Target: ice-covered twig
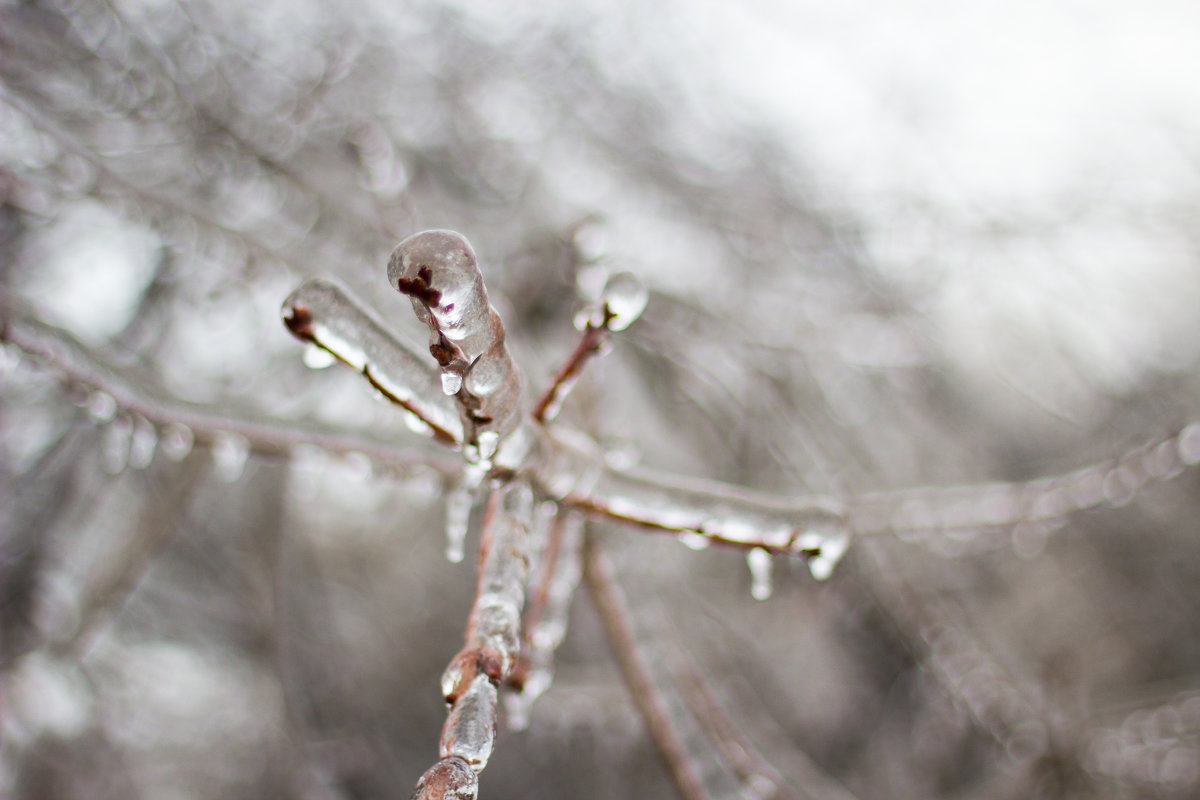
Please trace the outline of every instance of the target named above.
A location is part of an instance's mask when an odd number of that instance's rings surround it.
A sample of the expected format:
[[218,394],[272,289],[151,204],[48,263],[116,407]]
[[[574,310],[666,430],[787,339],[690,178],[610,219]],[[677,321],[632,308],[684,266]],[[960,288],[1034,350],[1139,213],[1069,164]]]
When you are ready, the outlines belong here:
[[807,558],[816,578],[827,577],[847,546],[850,531],[840,502],[820,497],[783,498],[716,482],[682,479],[642,468],[619,470],[607,465],[589,440],[566,431],[556,431],[551,438],[551,453],[543,475],[545,492],[563,503],[587,513],[679,536],[685,544],[698,549],[712,544],[750,551],[758,548],[773,555],[786,554]]
[[504,323],[490,303],[475,254],[467,240],[454,231],[430,230],[409,236],[395,248],[388,265],[389,284],[411,298],[416,315],[430,327],[430,351],[441,368],[441,392],[457,399],[463,420],[463,444],[477,449],[477,460],[488,461],[503,438],[521,422],[523,380],[506,347]]
[[705,800],[709,797],[694,759],[673,725],[668,705],[657,689],[650,669],[640,656],[625,601],[612,573],[612,569],[593,537],[585,535],[583,555],[583,573],[585,585],[602,622],[610,649],[647,729],[668,770],[676,789],[685,800]]
[[[298,447],[314,446],[331,453],[362,453],[378,465],[402,467],[424,465],[450,475],[455,471],[454,460],[439,452],[392,445],[376,436],[311,421],[289,422],[223,403],[219,408],[178,399],[152,386],[129,377],[65,331],[31,318],[8,312],[0,329],[0,339],[8,341],[24,352],[39,359],[71,381],[93,390],[93,402],[112,408],[107,414],[128,413],[181,433],[186,443],[211,444],[230,434],[241,438],[257,456],[287,457]],[[163,446],[165,450],[169,444],[164,436]]]
[[1200,423],[1191,423],[1174,435],[1150,441],[1116,458],[1083,467],[1068,473],[1022,482],[922,488],[864,494],[847,501],[849,523],[856,533],[976,530],[1061,520],[1073,513],[1105,505],[1120,505],[1127,502],[1149,483],[1168,480],[1200,462]]
[[606,351],[609,332],[625,329],[639,318],[648,301],[647,289],[632,273],[622,272],[610,277],[596,307],[581,314],[576,322],[583,332],[577,345],[534,407],[533,418],[540,423],[550,422],[556,417],[566,397],[589,362]]
[[373,312],[361,304],[336,283],[320,278],[304,282],[285,300],[282,309],[284,323],[294,336],[327,352],[363,374],[375,389],[415,417],[441,442],[451,444],[464,442],[463,426],[455,407],[442,392],[436,375],[428,367],[424,359],[413,353],[391,333]]
[[[529,558],[528,535],[533,499],[529,485],[517,480],[497,489],[490,499],[483,526],[476,597],[468,620],[465,646],[452,660],[442,676],[442,692],[452,708],[444,725],[439,748],[440,761],[424,775],[413,798],[456,797],[475,797],[475,784],[467,780],[459,765],[460,761],[476,774],[485,768],[494,745],[499,687],[509,678],[519,655],[521,614],[524,603]],[[451,789],[435,789],[443,781],[459,794],[450,794]]]
[[537,577],[533,585],[523,624],[523,638],[521,658],[508,683],[517,691],[506,696],[506,708],[510,727],[519,729],[527,726],[533,703],[548,690],[553,679],[554,653],[565,638],[571,604],[581,573],[581,555],[584,515],[574,511],[560,509],[554,518],[549,537],[542,554]]

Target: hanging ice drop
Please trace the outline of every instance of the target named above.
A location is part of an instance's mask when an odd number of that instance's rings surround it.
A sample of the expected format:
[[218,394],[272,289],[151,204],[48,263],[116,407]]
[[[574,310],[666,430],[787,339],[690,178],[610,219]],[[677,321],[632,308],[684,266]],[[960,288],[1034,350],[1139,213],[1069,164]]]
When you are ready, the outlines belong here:
[[767,599],[771,596],[773,588],[772,575],[772,557],[769,552],[761,548],[754,548],[747,553],[747,562],[751,575],[751,594],[754,599],[762,601]]
[[447,395],[454,395],[458,393],[461,388],[463,383],[463,379],[461,373],[448,370],[441,372],[441,384],[443,393]]
[[639,278],[630,272],[620,272],[609,277],[602,295],[602,299],[606,313],[606,327],[613,331],[623,331],[640,317],[648,302],[648,291]]
[[324,369],[329,367],[336,363],[336,357],[328,351],[314,344],[308,344],[303,351],[303,363],[308,367],[312,369]]

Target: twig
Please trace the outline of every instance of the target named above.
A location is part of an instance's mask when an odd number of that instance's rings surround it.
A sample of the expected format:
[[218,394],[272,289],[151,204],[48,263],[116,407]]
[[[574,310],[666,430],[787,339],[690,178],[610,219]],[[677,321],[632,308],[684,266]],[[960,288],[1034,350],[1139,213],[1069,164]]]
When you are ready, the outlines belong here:
[[222,403],[220,408],[177,399],[153,387],[130,378],[94,353],[68,333],[32,318],[21,317],[9,313],[0,329],[0,339],[10,342],[29,355],[42,359],[67,378],[108,394],[119,409],[161,425],[177,424],[188,428],[198,443],[212,443],[225,434],[234,434],[245,438],[253,452],[262,456],[289,457],[297,446],[311,445],[332,453],[362,453],[378,464],[405,467],[425,465],[445,474],[455,474],[452,460],[436,452],[396,446],[360,432],[310,421],[291,423]]
[[611,567],[589,532],[585,536],[583,566],[584,580],[603,625],[611,652],[616,660],[624,681],[681,797],[685,800],[707,800],[708,794],[686,746],[677,734],[671,722],[667,705],[656,689],[649,668],[641,659],[628,617],[629,613],[613,576]]

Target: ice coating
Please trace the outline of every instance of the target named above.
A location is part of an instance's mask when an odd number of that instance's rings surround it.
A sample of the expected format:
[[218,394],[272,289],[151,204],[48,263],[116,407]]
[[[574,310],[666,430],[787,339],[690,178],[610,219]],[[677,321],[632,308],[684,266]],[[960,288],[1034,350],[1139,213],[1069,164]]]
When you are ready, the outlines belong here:
[[463,236],[452,231],[432,230],[415,234],[402,241],[393,252],[387,268],[389,284],[410,298],[418,317],[430,327],[430,351],[441,368],[443,392],[457,396],[468,431],[466,439],[474,443],[478,431],[494,431],[504,436],[519,423],[522,377],[506,348],[504,325],[489,300],[473,249]]
[[363,374],[380,393],[416,416],[443,442],[462,442],[463,425],[455,402],[443,394],[441,380],[422,357],[412,352],[390,332],[374,313],[362,305],[337,283],[323,279],[312,279],[302,284],[285,300],[282,309],[284,323],[297,338],[330,354]]
[[506,696],[506,707],[510,726],[516,729],[527,727],[532,704],[549,689],[553,679],[553,655],[566,636],[571,602],[581,577],[581,552],[583,537],[583,516],[576,512],[562,511],[556,522],[557,533],[560,537],[556,551],[545,556],[553,559],[551,576],[545,588],[545,596],[539,613],[527,632],[528,660],[527,669],[520,693]]
[[519,655],[521,614],[525,597],[525,584],[529,561],[528,534],[533,504],[531,488],[523,482],[514,482],[500,488],[490,499],[483,532],[476,597],[469,616],[464,648],[454,657],[442,676],[443,694],[449,702],[456,702],[478,674],[487,674],[497,685],[509,676]]
[[479,674],[472,681],[469,687],[455,703],[444,725],[438,754],[444,759],[453,756],[463,759],[477,773],[486,767],[494,745],[496,724],[497,689],[486,674]]
[[646,287],[638,277],[630,272],[619,272],[609,277],[602,294],[602,300],[605,311],[605,326],[612,331],[622,331],[629,327],[640,317],[647,305],[649,297]]
[[158,444],[158,435],[154,426],[141,417],[135,419],[129,449],[129,466],[135,469],[144,469],[152,463]]
[[478,775],[462,758],[452,756],[441,760],[423,774],[409,800],[476,800],[478,793]]
[[547,471],[551,475],[542,488],[568,505],[590,513],[678,535],[692,548],[713,544],[749,549],[759,547],[772,554],[815,556],[797,545],[804,531],[820,531],[823,536],[843,537],[849,534],[844,511],[832,500],[813,496],[794,503],[781,498],[711,481],[668,479],[652,470],[636,467],[619,471],[605,464],[599,454],[587,451],[582,443],[554,432]]

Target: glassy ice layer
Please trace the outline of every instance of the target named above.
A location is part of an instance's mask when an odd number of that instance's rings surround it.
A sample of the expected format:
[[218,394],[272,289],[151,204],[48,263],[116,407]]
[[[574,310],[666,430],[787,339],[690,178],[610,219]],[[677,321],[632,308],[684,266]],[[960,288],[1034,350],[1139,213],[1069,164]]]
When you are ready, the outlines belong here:
[[456,403],[443,393],[440,377],[426,364],[426,359],[413,353],[389,331],[374,313],[362,305],[336,283],[323,279],[312,279],[299,286],[284,302],[282,312],[285,324],[296,337],[324,350],[363,374],[384,395],[417,416],[442,440],[462,442],[463,428]]

